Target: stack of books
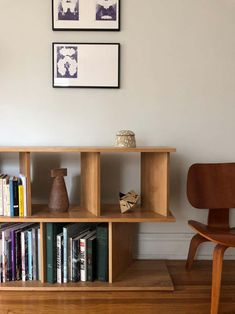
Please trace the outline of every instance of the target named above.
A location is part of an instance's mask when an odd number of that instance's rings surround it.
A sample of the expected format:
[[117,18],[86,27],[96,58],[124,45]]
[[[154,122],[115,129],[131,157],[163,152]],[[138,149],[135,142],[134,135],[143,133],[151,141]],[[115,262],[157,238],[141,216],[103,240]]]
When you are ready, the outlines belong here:
[[5,174],[0,174],[0,216],[16,217],[20,217],[27,216],[27,192],[26,177],[20,174],[19,177],[13,176],[11,177]]
[[19,280],[25,281],[30,280],[40,280],[40,232],[39,225],[37,224],[24,223],[20,224],[11,224],[8,223],[4,224],[0,224],[0,282],[16,281]]
[[47,281],[50,283],[62,283],[83,281],[81,282],[98,280],[103,281],[108,281],[108,224],[101,224],[73,223],[69,224],[47,223],[46,228],[47,237],[46,244],[47,272]]

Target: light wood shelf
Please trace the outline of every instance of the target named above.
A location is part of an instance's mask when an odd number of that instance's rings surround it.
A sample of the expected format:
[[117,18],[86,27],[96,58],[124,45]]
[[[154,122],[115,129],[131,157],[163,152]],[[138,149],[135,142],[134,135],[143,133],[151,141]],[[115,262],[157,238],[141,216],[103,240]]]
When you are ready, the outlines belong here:
[[[169,208],[169,170],[170,154],[176,151],[173,147],[148,147],[126,148],[104,147],[40,147],[36,146],[24,147],[0,147],[0,153],[19,153],[19,171],[27,177],[27,191],[28,217],[0,217],[0,222],[36,222],[40,224],[41,242],[41,282],[11,282],[4,284],[0,284],[0,290],[24,290],[37,291],[41,290],[60,291],[114,291],[137,290],[149,290],[156,291],[160,290],[173,291],[173,285],[165,264],[161,261],[133,261],[134,242],[136,238],[137,223],[148,222],[174,222],[175,219]],[[63,222],[67,223],[78,222],[92,222],[96,223],[103,222],[108,223],[109,233],[109,283],[97,282],[58,284],[51,285],[46,282],[46,252],[45,229],[47,222]],[[71,205],[68,213],[52,213],[46,204],[37,205],[32,204],[31,187],[31,154],[46,154],[48,153],[77,153],[81,155],[81,175],[79,196],[80,204]],[[101,186],[101,156],[106,153],[118,154],[133,153],[139,153],[141,169],[140,175],[141,189],[141,205],[130,212],[121,215],[119,204],[102,204],[100,194]]]
[[159,261],[149,260],[142,261],[138,260],[133,262],[121,275],[117,277],[114,283],[102,282],[97,281],[93,282],[80,282],[74,283],[70,282],[66,284],[56,284],[42,283],[39,281],[29,281],[25,282],[19,281],[5,283],[0,285],[0,291],[7,291],[11,290],[22,291],[173,291],[174,289],[171,279],[164,261]]

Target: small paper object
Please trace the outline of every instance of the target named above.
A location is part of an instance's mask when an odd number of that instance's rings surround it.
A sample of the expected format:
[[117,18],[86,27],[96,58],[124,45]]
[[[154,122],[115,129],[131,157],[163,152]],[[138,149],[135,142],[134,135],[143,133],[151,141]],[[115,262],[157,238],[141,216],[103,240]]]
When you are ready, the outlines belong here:
[[126,194],[120,193],[119,192],[120,203],[121,213],[124,213],[128,211],[136,206],[137,202],[139,199],[139,195],[134,192],[135,191],[131,191]]

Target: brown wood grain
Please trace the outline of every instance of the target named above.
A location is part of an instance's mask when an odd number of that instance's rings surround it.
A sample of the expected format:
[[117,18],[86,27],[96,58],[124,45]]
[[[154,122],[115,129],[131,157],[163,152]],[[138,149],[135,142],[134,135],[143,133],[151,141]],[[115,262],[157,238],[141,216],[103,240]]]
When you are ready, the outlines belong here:
[[[20,292],[12,291],[1,291],[0,296],[0,314],[31,314],[36,311],[39,314],[63,314],[68,313],[91,314],[124,314],[128,313],[143,314],[156,314],[160,313],[167,314],[210,314],[210,308],[211,278],[212,261],[196,261],[193,269],[190,273],[185,270],[185,261],[167,261],[167,265],[175,287],[175,292],[135,291],[116,292],[112,293],[103,291],[94,293],[86,291],[82,292],[59,292],[39,291],[35,292],[27,291]],[[219,314],[235,314],[235,261],[224,261],[221,296]]]
[[118,276],[119,276],[132,264],[133,260],[134,242],[137,229],[137,224],[117,223],[109,223],[109,264],[109,279],[111,283],[115,281]]
[[119,205],[107,204],[102,206],[102,216],[95,216],[90,212],[84,209],[77,205],[71,205],[69,211],[65,213],[57,213],[51,212],[47,204],[32,204],[33,211],[33,215],[30,217],[25,217],[21,218],[17,217],[6,217],[0,216],[0,222],[128,222],[132,223],[141,222],[175,222],[175,218],[169,210],[167,217],[163,216],[152,211],[143,210],[140,208],[136,208],[134,211],[123,214],[120,213]]
[[164,216],[168,216],[169,204],[168,205],[169,183],[169,153],[151,153],[141,152],[141,198],[142,208],[150,209]]
[[87,147],[71,146],[20,146],[0,146],[0,152],[41,152],[39,153],[48,152],[52,153],[67,152],[85,152],[89,153],[93,152],[97,153],[102,152],[113,153],[124,152],[128,153],[129,152],[133,153],[134,152],[140,153],[141,152],[176,152],[176,149],[172,147],[158,146],[145,146],[133,148],[123,148],[108,146],[107,147],[103,146],[96,146],[92,147],[88,146]]
[[81,156],[81,207],[87,210],[96,216],[100,216],[100,153],[83,153],[82,151]]

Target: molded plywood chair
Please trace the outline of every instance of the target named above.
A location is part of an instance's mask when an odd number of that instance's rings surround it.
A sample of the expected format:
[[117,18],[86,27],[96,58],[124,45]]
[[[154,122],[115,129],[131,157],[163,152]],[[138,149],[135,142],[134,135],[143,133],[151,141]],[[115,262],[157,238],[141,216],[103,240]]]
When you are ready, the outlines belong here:
[[209,209],[208,220],[207,225],[201,223],[196,221],[188,221],[189,225],[198,233],[192,238],[190,245],[186,267],[189,271],[191,269],[196,252],[197,249],[200,244],[207,241],[211,241],[216,244],[213,255],[212,287],[211,302],[211,314],[218,314],[220,291],[223,257],[225,250],[229,247],[235,247],[235,228],[230,228],[229,219],[229,208],[235,208],[235,163],[222,163],[220,164],[195,164],[191,166],[188,173],[187,186],[187,193],[188,199],[192,206],[199,209]]

